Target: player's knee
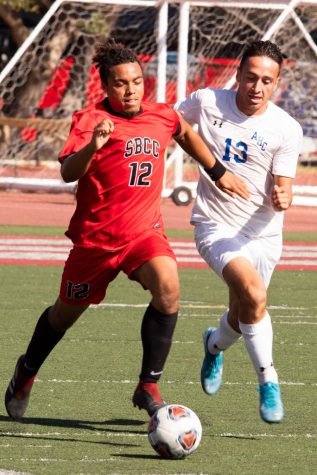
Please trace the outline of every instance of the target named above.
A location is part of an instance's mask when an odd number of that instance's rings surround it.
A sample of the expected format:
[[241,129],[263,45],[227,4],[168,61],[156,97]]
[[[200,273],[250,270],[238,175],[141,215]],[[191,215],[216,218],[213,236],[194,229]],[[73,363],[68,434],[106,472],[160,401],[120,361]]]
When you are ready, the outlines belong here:
[[168,314],[176,312],[178,310],[180,293],[179,286],[177,281],[165,281],[158,287],[156,289],[153,293],[153,302],[155,302],[155,306],[163,313]]
[[265,287],[251,286],[247,288],[243,296],[242,297],[242,302],[250,308],[256,311],[261,312],[265,310],[267,303],[267,295]]

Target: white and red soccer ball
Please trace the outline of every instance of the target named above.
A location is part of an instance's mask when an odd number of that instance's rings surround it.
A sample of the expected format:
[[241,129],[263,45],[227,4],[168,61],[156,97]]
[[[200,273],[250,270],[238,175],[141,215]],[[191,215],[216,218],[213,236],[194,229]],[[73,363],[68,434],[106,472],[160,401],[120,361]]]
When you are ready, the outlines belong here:
[[200,420],[194,411],[185,406],[177,404],[172,404],[161,407],[151,418],[148,429],[148,438],[151,445],[160,456],[167,459],[182,459],[196,450],[200,443],[202,434],[202,428]]

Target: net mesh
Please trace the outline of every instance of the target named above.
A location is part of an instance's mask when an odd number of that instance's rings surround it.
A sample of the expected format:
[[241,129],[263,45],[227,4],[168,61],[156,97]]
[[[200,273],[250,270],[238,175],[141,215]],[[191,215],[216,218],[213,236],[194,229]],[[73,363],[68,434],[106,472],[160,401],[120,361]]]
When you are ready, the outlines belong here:
[[[138,54],[144,66],[146,99],[156,100],[157,71],[157,39],[158,9],[153,6],[137,6],[94,2],[64,1],[0,85],[0,130],[1,174],[19,173],[18,162],[32,162],[37,165],[50,161],[56,162],[56,157],[67,135],[72,113],[95,102],[104,96],[97,71],[91,63],[96,43],[102,38],[113,37],[130,47]],[[232,7],[233,2],[225,6],[215,6],[211,3],[198,6],[191,3],[188,30],[189,49],[187,79],[187,94],[196,89],[208,86],[223,87],[233,78],[246,42],[257,39],[262,39],[281,14],[281,10],[266,8],[259,3],[247,8]],[[317,72],[316,47],[313,39],[317,36],[317,6],[303,1],[285,20],[270,38],[280,46],[286,57],[282,80],[273,100],[300,122],[306,136],[317,138],[317,118],[316,114],[317,92],[316,84]],[[168,52],[167,65],[166,102],[173,104],[176,100],[179,3],[170,3],[169,10],[167,45]]]
[[[281,14],[281,10],[262,7],[258,3],[257,7],[249,8],[209,7],[193,6],[190,12],[189,47],[190,57],[195,58],[193,66],[189,71],[189,76],[187,84],[187,94],[198,88],[209,86],[221,88],[230,83],[230,87],[235,87],[234,80],[236,70],[247,42],[264,38],[267,32],[278,19]],[[279,86],[273,98],[274,102],[292,115],[303,126],[304,136],[317,139],[317,114],[316,109],[317,91],[316,87],[317,81],[317,49],[314,41],[317,37],[317,5],[311,5],[307,2],[302,2],[281,24],[269,39],[279,45],[285,57]],[[196,181],[198,177],[197,168],[190,157],[184,156],[183,180]]]

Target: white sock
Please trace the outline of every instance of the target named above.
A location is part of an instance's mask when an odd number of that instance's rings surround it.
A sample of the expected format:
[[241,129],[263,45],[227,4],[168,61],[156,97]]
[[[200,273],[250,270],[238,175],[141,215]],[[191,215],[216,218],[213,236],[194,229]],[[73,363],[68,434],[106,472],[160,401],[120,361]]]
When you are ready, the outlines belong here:
[[228,313],[228,309],[222,316],[220,320],[220,325],[214,333],[212,333],[208,340],[208,349],[211,354],[218,354],[222,351],[225,350],[231,346],[238,340],[241,338],[241,334],[235,331],[230,325],[227,319]]
[[268,382],[278,383],[278,377],[275,369],[273,365],[272,349],[273,347],[273,335],[271,319],[267,311],[264,317],[260,322],[253,324],[247,324],[240,322],[239,326],[243,336],[246,347],[258,377],[259,385]]

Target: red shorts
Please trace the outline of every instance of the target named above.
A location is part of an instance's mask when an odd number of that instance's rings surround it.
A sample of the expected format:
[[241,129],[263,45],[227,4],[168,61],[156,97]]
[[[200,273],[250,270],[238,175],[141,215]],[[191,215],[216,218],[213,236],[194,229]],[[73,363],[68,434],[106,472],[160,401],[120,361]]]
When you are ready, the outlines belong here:
[[158,256],[168,256],[176,260],[175,254],[171,248],[166,236],[162,233],[152,229],[151,231],[144,234],[117,251],[110,251],[97,248],[91,248],[74,246],[69,255],[64,268],[60,290],[60,298],[64,303],[76,305],[97,304],[103,300],[106,294],[106,290],[110,282],[114,280],[120,271],[124,271],[131,280],[133,272],[145,263]]

